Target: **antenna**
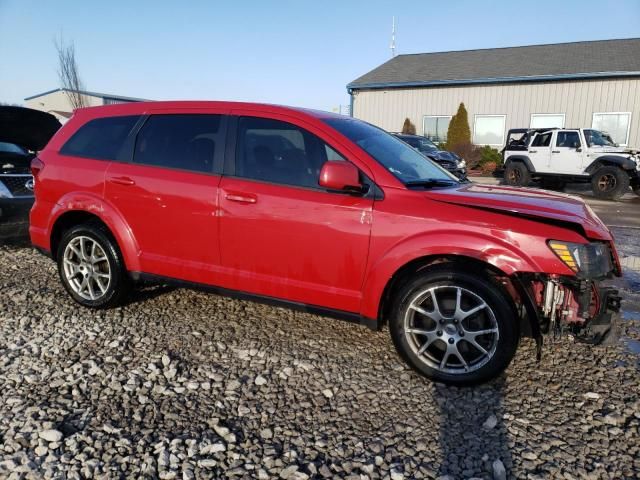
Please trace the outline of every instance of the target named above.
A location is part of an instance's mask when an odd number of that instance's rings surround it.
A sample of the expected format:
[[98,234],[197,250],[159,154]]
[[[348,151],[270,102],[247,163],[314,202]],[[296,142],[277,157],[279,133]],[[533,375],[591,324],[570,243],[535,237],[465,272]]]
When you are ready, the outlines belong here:
[[392,23],[391,42],[390,46],[392,58],[395,57],[396,43],[395,44],[396,27],[395,16],[393,16],[392,19]]

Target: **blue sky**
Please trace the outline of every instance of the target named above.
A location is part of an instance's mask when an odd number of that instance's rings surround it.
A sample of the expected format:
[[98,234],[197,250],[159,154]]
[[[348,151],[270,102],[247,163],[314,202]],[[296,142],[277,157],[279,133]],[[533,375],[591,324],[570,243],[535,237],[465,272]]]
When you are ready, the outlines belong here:
[[390,58],[391,17],[395,14],[398,24],[397,53],[410,53],[498,47],[570,41],[640,37],[640,0],[538,2],[498,1],[340,1],[327,0],[319,1],[142,1],[0,0],[0,102],[21,103],[24,97],[58,87],[56,55],[52,40],[59,34],[74,42],[82,79],[88,90],[155,99],[220,99],[271,102],[330,110],[340,104],[348,103],[345,84]]

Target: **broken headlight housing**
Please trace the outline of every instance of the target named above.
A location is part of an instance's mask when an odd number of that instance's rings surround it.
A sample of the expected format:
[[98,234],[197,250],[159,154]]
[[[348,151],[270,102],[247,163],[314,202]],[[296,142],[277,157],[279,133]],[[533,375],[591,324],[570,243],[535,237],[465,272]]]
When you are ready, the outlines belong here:
[[547,242],[549,247],[558,257],[558,258],[581,278],[602,278],[608,276],[612,270],[612,261],[610,249],[606,243],[594,242],[584,244],[552,240]]

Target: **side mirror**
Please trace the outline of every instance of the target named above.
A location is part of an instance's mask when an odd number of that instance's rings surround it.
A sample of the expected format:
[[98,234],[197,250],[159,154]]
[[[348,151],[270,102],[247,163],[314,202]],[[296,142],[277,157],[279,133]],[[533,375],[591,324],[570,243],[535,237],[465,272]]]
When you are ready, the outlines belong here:
[[359,179],[359,171],[353,164],[347,161],[326,161],[321,170],[319,180],[319,185],[330,190],[345,191],[363,193],[363,187]]

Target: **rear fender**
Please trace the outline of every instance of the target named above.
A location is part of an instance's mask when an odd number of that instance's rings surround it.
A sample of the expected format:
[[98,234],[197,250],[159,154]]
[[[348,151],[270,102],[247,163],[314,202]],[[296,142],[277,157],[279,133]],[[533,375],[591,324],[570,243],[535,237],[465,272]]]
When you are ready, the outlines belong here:
[[[115,207],[103,198],[97,196],[90,193],[82,192],[77,193],[70,193],[62,197],[53,208],[48,227],[48,238],[50,239],[55,223],[63,214],[74,211],[86,212],[94,215],[100,219],[109,229],[116,240],[122,254],[126,267],[128,271],[140,271],[139,252],[139,247],[135,238],[131,230],[128,225]],[[56,252],[51,252],[53,256]]]
[[502,239],[477,233],[446,231],[421,234],[402,241],[389,250],[379,261],[372,265],[366,278],[363,290],[363,296],[361,314],[368,318],[377,318],[383,293],[387,284],[402,267],[413,261],[421,258],[439,256],[470,258],[477,260],[492,266],[509,276],[517,272],[535,272],[541,270],[539,265],[523,251]]

